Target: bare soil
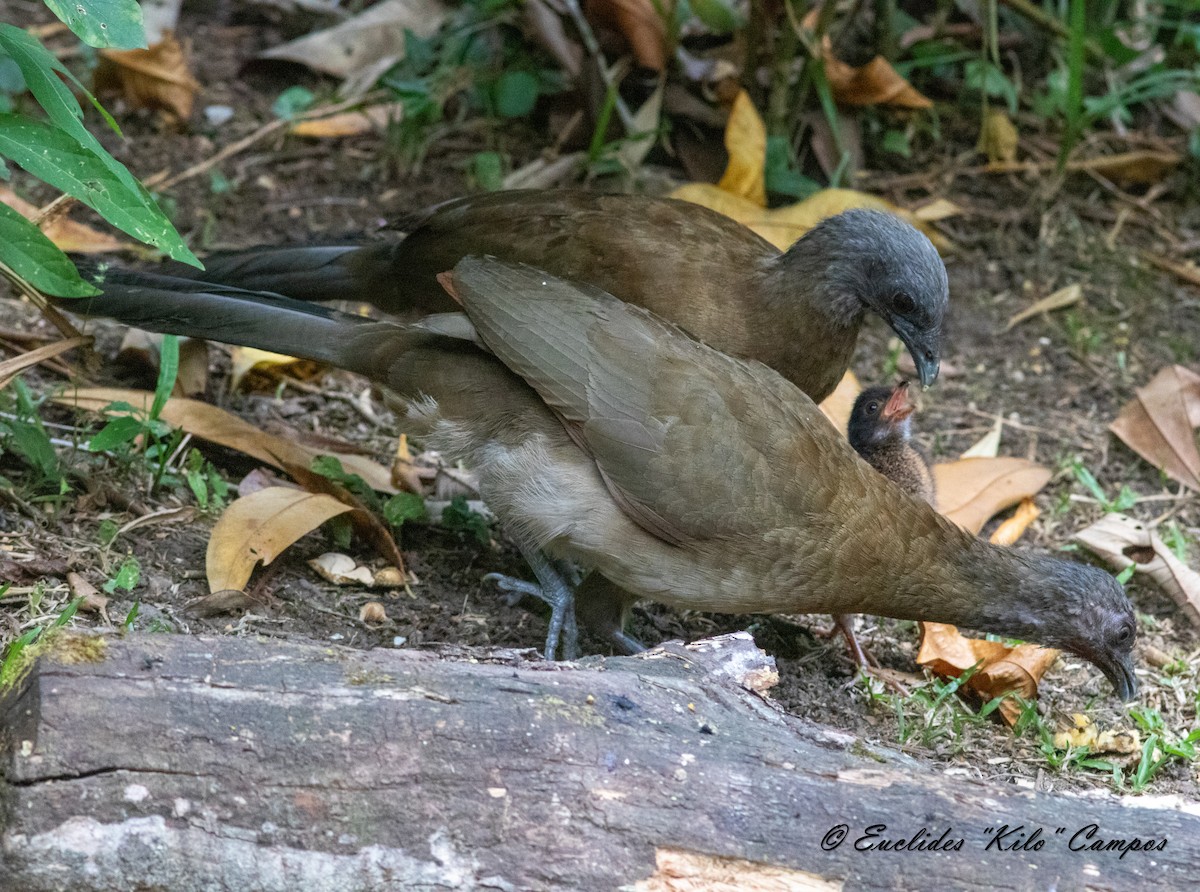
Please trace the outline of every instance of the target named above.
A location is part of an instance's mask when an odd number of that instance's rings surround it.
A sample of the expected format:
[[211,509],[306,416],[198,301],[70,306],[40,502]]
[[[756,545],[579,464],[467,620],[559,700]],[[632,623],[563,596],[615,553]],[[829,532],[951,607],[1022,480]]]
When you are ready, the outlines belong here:
[[[996,415],[1006,419],[1001,453],[1033,458],[1060,472],[1037,499],[1042,515],[1025,536],[1025,545],[1057,550],[1101,513],[1064,465],[1079,457],[1112,496],[1124,484],[1144,499],[1130,512],[1145,521],[1172,519],[1194,538],[1200,533],[1200,499],[1165,481],[1105,430],[1123,403],[1165,363],[1196,363],[1200,344],[1200,292],[1138,262],[1138,249],[1158,246],[1165,228],[1187,241],[1200,234],[1195,182],[1178,173],[1164,197],[1143,206],[1079,176],[1053,191],[1044,179],[968,173],[973,133],[914,165],[931,173],[918,185],[887,170],[873,173],[866,186],[904,204],[945,196],[968,210],[943,228],[961,247],[948,258],[953,310],[945,345],[946,375],[925,395],[918,435],[934,458],[955,456],[989,430]],[[358,621],[359,607],[379,595],[324,583],[304,563],[332,546],[325,534],[310,534],[250,583],[262,606],[232,616],[198,617],[186,604],[207,592],[203,571],[210,516],[196,510],[186,522],[146,522],[102,547],[97,529],[105,517],[118,524],[195,502],[186,488],[147,493],[145,471],[64,447],[61,455],[78,473],[73,492],[45,503],[0,495],[0,576],[15,584],[1,602],[6,638],[50,615],[69,599],[62,575],[73,568],[99,586],[129,553],[142,565],[141,582],[132,593],[112,595],[107,614],[118,625],[138,600],[138,627],[185,634],[261,635],[365,647],[457,645],[540,648],[546,617],[533,605],[507,606],[480,577],[491,571],[527,575],[519,556],[501,542],[488,546],[436,526],[405,526],[401,548],[421,583],[384,602],[389,622],[377,627]],[[470,157],[482,148],[499,150],[519,166],[552,138],[489,124],[454,131],[432,146],[419,170],[401,170],[373,135],[326,143],[278,137],[257,144],[218,166],[233,188],[217,193],[208,174],[187,180],[168,192],[176,225],[197,250],[376,233],[388,220],[468,190]],[[961,722],[970,704],[934,712],[910,700],[876,696],[856,675],[840,641],[813,634],[829,627],[828,617],[726,616],[674,611],[649,604],[638,607],[632,632],[648,643],[748,628],[779,663],[781,681],[773,696],[789,710],[907,751],[956,773],[1058,789],[1111,785],[1109,775],[1078,769],[1056,771],[1040,751],[1036,730],[1019,737],[997,722]],[[294,82],[321,86],[301,70],[246,68],[255,52],[300,29],[292,20],[218,3],[216,10],[185,16],[182,29],[194,47],[194,72],[206,88],[190,129],[172,130],[154,114],[113,106],[127,139],[108,143],[139,176],[179,171],[270,121],[273,98]],[[393,425],[373,425],[336,395],[358,395],[363,383],[332,370],[301,391],[276,381],[257,391],[228,393],[227,377],[212,377],[211,399],[265,426],[331,434],[363,446],[385,463],[395,447]],[[1142,705],[1158,709],[1172,738],[1195,728],[1200,637],[1161,591],[1135,577],[1129,588],[1142,620],[1141,653],[1150,647],[1187,663],[1172,677],[1141,659]],[[1043,681],[1039,707],[1049,728],[1067,727],[1072,714],[1085,712],[1104,728],[1133,725],[1099,673],[1079,659],[1063,658]],[[915,624],[867,618],[862,641],[889,668],[914,674]],[[889,332],[874,319],[861,339],[853,368],[864,383],[889,379]],[[1087,298],[1077,307],[1004,330],[1006,319],[1038,298],[1078,281]],[[1150,790],[1195,796],[1196,766],[1177,761],[1158,774]],[[81,442],[88,421],[49,405],[42,411],[55,436]],[[0,307],[6,329],[43,330],[46,326],[29,306],[5,299]],[[102,364],[89,379],[153,387],[152,373]],[[234,482],[254,465],[236,453],[204,446],[205,454]],[[25,377],[36,393],[47,393],[64,379],[43,367]],[[206,104],[233,107],[233,120],[214,128],[203,122]],[[28,483],[28,469],[7,454],[0,458],[0,476]],[[112,326],[99,325],[99,355],[111,358],[118,335]],[[47,194],[18,176],[17,187],[35,202]],[[77,625],[106,625],[101,616],[80,614]],[[357,543],[350,551],[369,563],[376,556]],[[1121,211],[1128,211],[1114,241],[1106,242]]]

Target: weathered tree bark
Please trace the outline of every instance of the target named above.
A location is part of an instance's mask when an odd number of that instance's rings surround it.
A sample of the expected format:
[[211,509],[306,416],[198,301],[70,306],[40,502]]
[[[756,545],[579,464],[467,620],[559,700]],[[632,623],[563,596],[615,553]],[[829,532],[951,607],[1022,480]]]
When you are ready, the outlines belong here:
[[[0,699],[4,777],[0,792],[0,890],[245,890],[538,889],[880,889],[1045,889],[1192,888],[1200,871],[1200,815],[1168,806],[1047,795],[942,776],[894,752],[867,748],[851,737],[787,716],[712,666],[752,650],[742,641],[561,666],[507,658],[456,660],[428,653],[382,650],[363,652],[240,639],[142,635],[95,644],[68,637],[52,643],[21,683]],[[1165,848],[1133,851],[1072,851],[1100,841],[1137,839]],[[909,851],[884,851],[882,840],[912,840]],[[691,872],[702,878],[687,887],[673,878]]]

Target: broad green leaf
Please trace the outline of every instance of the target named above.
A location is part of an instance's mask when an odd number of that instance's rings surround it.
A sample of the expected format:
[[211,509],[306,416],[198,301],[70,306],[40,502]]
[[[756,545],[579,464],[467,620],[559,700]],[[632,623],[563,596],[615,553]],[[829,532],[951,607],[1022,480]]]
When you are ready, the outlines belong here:
[[99,290],[86,283],[79,275],[75,267],[65,254],[31,222],[6,205],[0,202],[0,260],[28,282],[43,292],[60,297],[80,297],[98,294]]
[[708,29],[715,34],[727,34],[735,30],[739,23],[731,3],[726,0],[689,0],[692,10]]
[[113,225],[135,237],[162,250],[173,258],[200,266],[174,228],[144,191],[131,192],[127,184],[98,156],[61,130],[40,121],[17,114],[0,115],[0,153],[29,172],[94,209]]
[[90,46],[98,48],[131,49],[146,47],[142,11],[136,0],[45,0],[46,6],[82,40]]
[[494,97],[497,113],[503,117],[514,118],[525,116],[532,111],[537,100],[539,89],[537,78],[531,73],[524,71],[507,71],[497,80],[494,90]]
[[130,416],[122,416],[113,419],[91,438],[88,444],[88,449],[93,452],[106,452],[130,442],[145,431],[145,425],[137,418]]
[[[120,135],[120,130],[116,123],[86,88],[32,35],[11,25],[0,23],[0,46],[18,67],[26,86],[54,123],[94,152],[108,155],[82,123],[82,111],[74,95],[57,75],[67,78],[82,92],[101,113],[111,128]],[[115,159],[111,159],[114,170],[126,170]]]

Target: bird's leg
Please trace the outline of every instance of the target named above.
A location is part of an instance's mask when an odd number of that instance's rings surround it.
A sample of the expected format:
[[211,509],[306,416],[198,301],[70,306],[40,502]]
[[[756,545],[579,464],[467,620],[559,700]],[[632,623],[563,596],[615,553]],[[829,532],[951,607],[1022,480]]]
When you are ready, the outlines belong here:
[[543,655],[548,660],[554,660],[561,637],[563,659],[570,660],[578,657],[578,631],[575,614],[574,588],[578,583],[579,573],[573,566],[549,558],[539,550],[521,547],[521,553],[537,578],[539,585],[498,573],[487,574],[484,579],[495,583],[500,590],[509,594],[509,604],[514,603],[521,595],[530,595],[543,601],[551,607],[552,612]]
[[834,628],[829,632],[830,636],[839,632],[844,636],[850,658],[864,674],[876,679],[902,696],[908,696],[910,692],[898,679],[894,678],[888,670],[882,668],[873,656],[862,648],[853,629],[853,614],[833,614]]

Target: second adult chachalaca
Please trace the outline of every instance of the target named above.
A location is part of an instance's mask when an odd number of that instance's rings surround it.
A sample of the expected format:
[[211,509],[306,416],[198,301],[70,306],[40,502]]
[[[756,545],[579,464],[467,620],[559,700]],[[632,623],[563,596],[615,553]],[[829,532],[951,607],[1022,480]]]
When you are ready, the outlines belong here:
[[414,326],[372,321],[278,298],[163,278],[110,276],[100,284],[105,294],[73,303],[80,310],[148,328],[298,354],[360,373],[400,394],[412,422],[424,424],[430,445],[478,469],[482,496],[532,557],[532,567],[555,603],[552,634],[570,621],[572,597],[560,563],[574,562],[636,595],[681,607],[727,612],[860,612],[949,623],[1063,648],[1095,663],[1126,700],[1136,691],[1131,652],[1137,628],[1130,603],[1113,576],[1089,566],[985,542],[960,530],[922,501],[899,490],[864,463],[806,395],[764,365],[728,358],[652,315],[595,289],[570,284],[527,266],[467,257],[447,280],[466,313],[431,317]]
[[414,219],[406,237],[371,244],[255,248],[210,256],[202,273],[176,264],[176,275],[314,301],[359,301],[406,319],[455,309],[435,278],[470,253],[530,264],[562,278],[593,285],[627,302],[646,307],[724,353],[768,364],[819,403],[832,392],[849,365],[865,312],[877,313],[895,330],[911,352],[922,385],[930,385],[939,373],[941,330],[949,296],[945,268],[935,248],[923,234],[894,214],[858,209],[824,220],[784,253],[733,219],[692,203],[667,199],[558,190],[527,190],[475,195],[440,204]]

